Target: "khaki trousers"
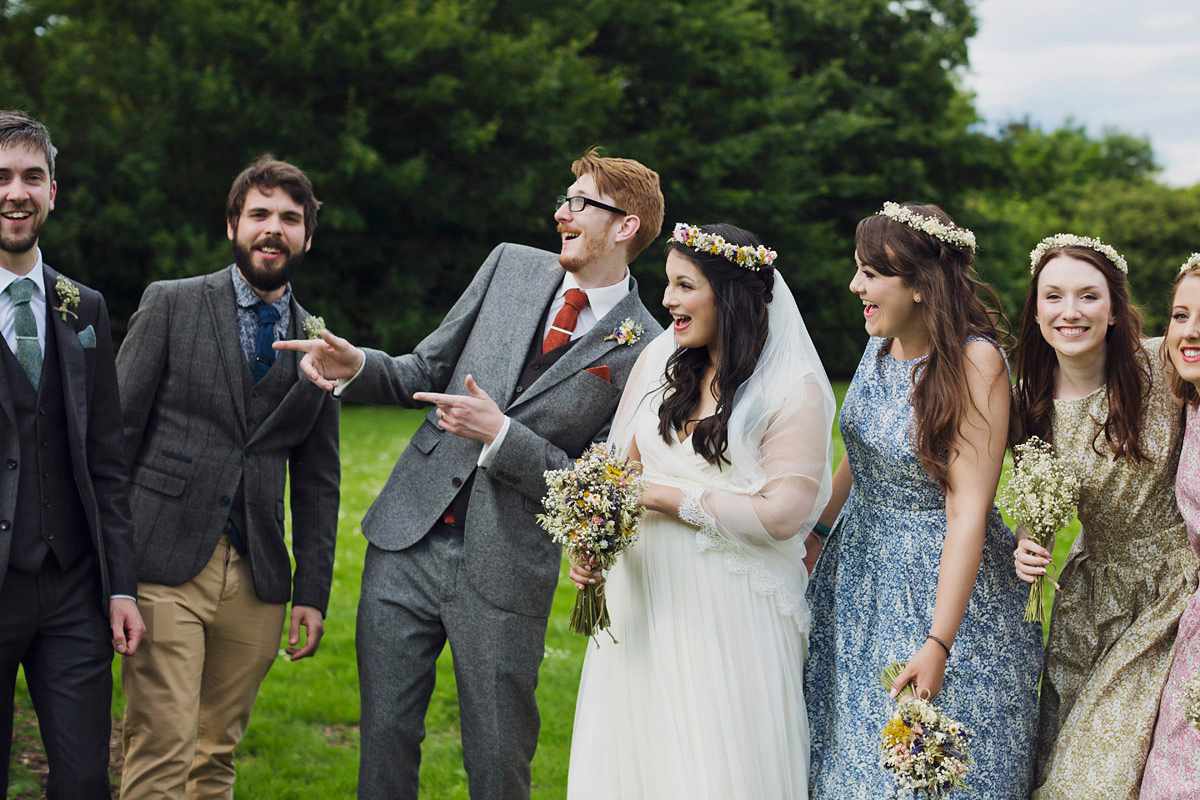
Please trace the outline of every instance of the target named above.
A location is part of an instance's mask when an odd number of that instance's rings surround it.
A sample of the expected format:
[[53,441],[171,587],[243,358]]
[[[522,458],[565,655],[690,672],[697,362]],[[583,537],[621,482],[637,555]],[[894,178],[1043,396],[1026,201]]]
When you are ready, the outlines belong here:
[[206,568],[192,580],[179,586],[139,582],[139,608],[148,630],[135,656],[122,660],[121,681],[126,697],[123,736],[125,759],[120,796],[124,800],[144,798],[231,798],[235,775],[233,752],[244,733],[259,688],[280,648],[286,605],[262,603],[255,594],[249,564],[223,535]]

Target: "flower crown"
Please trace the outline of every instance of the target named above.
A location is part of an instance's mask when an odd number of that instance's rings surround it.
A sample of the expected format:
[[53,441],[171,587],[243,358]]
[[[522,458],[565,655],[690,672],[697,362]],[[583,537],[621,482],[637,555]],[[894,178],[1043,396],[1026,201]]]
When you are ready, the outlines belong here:
[[973,253],[976,249],[976,239],[974,233],[968,229],[948,225],[931,216],[920,215],[897,203],[889,201],[884,203],[883,208],[879,213],[916,230],[929,234],[949,244],[969,248]]
[[698,227],[676,222],[672,236],[673,241],[679,242],[699,252],[722,256],[738,266],[755,271],[763,267],[771,265],[777,256],[777,252],[762,246],[738,246],[728,242],[721,236],[704,232]]
[[1200,253],[1192,253],[1188,259],[1179,269],[1179,275],[1185,272],[1190,268],[1200,266]]
[[1048,250],[1052,248],[1071,246],[1078,246],[1092,249],[1104,256],[1118,269],[1128,275],[1128,266],[1126,261],[1116,249],[1096,238],[1082,237],[1067,233],[1060,233],[1044,239],[1030,252],[1031,274],[1035,272],[1039,262]]

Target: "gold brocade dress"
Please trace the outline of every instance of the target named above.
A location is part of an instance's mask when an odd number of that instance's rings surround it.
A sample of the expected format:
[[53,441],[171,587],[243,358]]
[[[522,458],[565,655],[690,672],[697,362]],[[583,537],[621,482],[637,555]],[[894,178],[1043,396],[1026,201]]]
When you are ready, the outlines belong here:
[[[1054,603],[1041,690],[1035,800],[1136,799],[1154,728],[1159,698],[1166,682],[1179,620],[1196,585],[1197,561],[1175,502],[1174,483],[1179,453],[1179,409],[1163,384],[1160,371],[1154,368],[1154,382],[1143,417],[1142,445],[1150,463],[1111,458],[1102,433],[1096,444],[1106,455],[1093,450],[1093,435],[1108,413],[1104,387],[1081,399],[1054,401],[1053,439],[1057,452],[1074,463],[1082,480],[1078,514],[1083,526],[1069,553]],[[1148,353],[1156,353],[1158,340],[1143,342]]]

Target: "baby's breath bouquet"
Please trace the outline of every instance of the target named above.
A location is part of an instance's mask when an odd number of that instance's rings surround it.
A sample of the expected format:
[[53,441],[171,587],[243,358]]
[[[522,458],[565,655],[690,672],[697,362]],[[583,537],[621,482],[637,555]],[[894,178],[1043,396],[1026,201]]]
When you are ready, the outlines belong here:
[[1183,697],[1184,710],[1187,721],[1196,730],[1200,731],[1200,673],[1193,676],[1187,684]]
[[[1057,531],[1071,522],[1075,515],[1080,486],[1079,476],[1067,462],[1055,456],[1052,445],[1034,436],[1014,448],[1016,462],[1007,485],[1000,495],[1000,502],[1005,511],[1029,532],[1038,545],[1049,548]],[[1025,621],[1045,622],[1045,577],[1044,573],[1036,579],[1031,589],[1024,617]]]
[[[591,561],[601,569],[610,569],[615,563],[618,555],[636,542],[639,522],[644,510],[641,500],[643,489],[640,465],[621,458],[617,448],[595,442],[584,452],[571,469],[545,471],[548,492],[542,501],[547,513],[538,515],[537,519],[555,541],[563,546],[572,560],[579,562]],[[570,620],[571,630],[589,636],[608,628],[610,620],[605,601],[603,584],[586,586],[578,595]]]
[[[965,780],[971,760],[969,750],[971,733],[957,722],[944,714],[929,701],[916,696],[910,684],[900,691],[894,712],[882,732],[882,766],[893,774],[897,790],[909,790],[930,800],[947,796],[953,789],[967,789]],[[882,670],[881,678],[885,691],[890,692],[893,683],[905,667],[905,662],[897,662]]]

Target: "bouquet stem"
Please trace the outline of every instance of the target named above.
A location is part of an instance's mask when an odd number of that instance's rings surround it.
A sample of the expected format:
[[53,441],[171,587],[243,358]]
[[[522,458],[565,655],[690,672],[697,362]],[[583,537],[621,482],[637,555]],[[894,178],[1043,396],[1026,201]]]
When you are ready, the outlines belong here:
[[1029,597],[1024,616],[1024,621],[1029,622],[1035,621],[1039,623],[1044,623],[1046,619],[1046,593],[1045,586],[1046,580],[1045,576],[1038,576],[1030,588]]
[[[572,610],[569,622],[572,631],[592,638],[598,630],[608,630],[610,623],[610,617],[607,609],[604,586],[600,585],[588,585],[577,594],[576,601]],[[617,641],[610,631],[609,635],[615,644]]]

